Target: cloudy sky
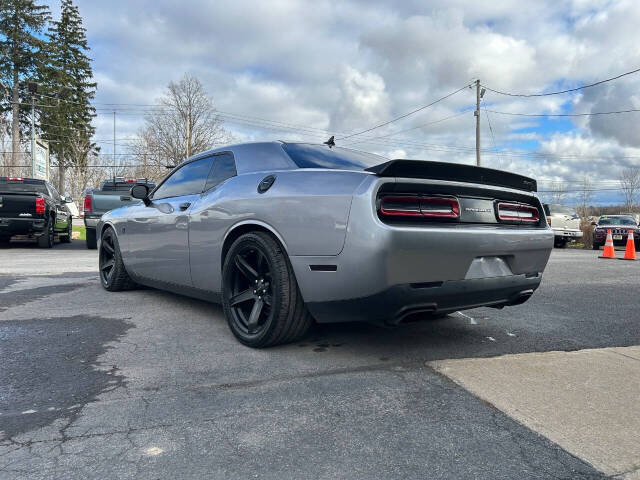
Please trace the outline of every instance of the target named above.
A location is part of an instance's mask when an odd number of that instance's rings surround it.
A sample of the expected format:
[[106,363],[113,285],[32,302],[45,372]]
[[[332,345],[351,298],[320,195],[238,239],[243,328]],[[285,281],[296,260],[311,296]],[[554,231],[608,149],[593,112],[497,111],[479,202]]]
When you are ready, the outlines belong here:
[[[126,152],[126,144],[143,122],[144,105],[153,104],[171,80],[178,80],[187,71],[201,80],[236,140],[290,140],[323,141],[332,133],[338,138],[376,125],[436,100],[478,79],[489,88],[512,93],[538,93],[572,88],[640,68],[640,4],[635,0],[608,1],[590,0],[494,0],[486,3],[475,0],[332,1],[160,0],[114,0],[99,2],[77,1],[85,21],[98,89],[95,101],[99,111],[96,137],[105,153],[111,152],[113,104],[117,104],[117,150]],[[588,173],[599,189],[614,188],[621,167],[640,163],[640,113],[584,117],[526,117],[487,112],[482,113],[483,164],[537,177],[543,191],[559,180],[567,181],[570,189],[577,189],[582,176]],[[466,89],[433,106],[379,129],[344,140],[342,144],[394,158],[414,158],[475,163],[474,89]],[[509,97],[486,91],[482,107],[495,112],[538,114],[588,113],[640,108],[640,73],[572,94],[532,98]],[[597,201],[620,201],[620,195],[611,189],[597,192]],[[49,4],[55,17],[58,13],[59,1],[51,0]]]

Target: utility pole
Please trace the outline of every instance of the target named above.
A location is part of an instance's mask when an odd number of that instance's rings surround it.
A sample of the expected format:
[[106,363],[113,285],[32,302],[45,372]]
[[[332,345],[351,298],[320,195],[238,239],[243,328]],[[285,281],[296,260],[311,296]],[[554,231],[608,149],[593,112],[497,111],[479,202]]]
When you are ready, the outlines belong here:
[[31,158],[32,162],[31,177],[35,179],[35,119],[35,94],[32,94],[31,111]]
[[114,109],[113,114],[113,176],[114,188],[115,188],[116,166],[116,112]]
[[474,113],[476,120],[476,160],[477,166],[481,166],[481,157],[480,152],[481,144],[480,131],[480,104],[481,98],[480,85],[480,81],[478,78],[475,83],[476,83],[476,109]]

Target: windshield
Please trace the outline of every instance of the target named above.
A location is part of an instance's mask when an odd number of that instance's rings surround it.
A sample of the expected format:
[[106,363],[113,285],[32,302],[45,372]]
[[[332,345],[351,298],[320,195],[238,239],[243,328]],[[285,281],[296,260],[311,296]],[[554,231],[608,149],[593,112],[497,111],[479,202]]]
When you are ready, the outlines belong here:
[[386,158],[373,154],[337,147],[329,148],[328,146],[308,144],[283,144],[282,146],[285,151],[299,168],[315,168],[357,170],[362,170],[389,161]]
[[0,181],[0,192],[11,193],[38,193],[48,195],[45,184],[42,182],[25,180],[23,181],[12,181],[8,182]]
[[613,217],[601,216],[598,222],[598,226],[615,225],[624,225],[635,226],[636,224],[633,218],[629,217]]

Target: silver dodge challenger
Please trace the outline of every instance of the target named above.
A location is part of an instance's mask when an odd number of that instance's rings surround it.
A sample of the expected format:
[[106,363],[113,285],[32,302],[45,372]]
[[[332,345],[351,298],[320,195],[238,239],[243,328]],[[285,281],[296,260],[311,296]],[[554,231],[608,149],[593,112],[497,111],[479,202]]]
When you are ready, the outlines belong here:
[[129,289],[142,284],[222,304],[230,329],[240,342],[251,347],[265,347],[297,340],[316,322],[369,321],[395,325],[422,317],[431,317],[482,306],[501,307],[525,303],[539,285],[555,239],[536,194],[537,181],[517,174],[466,165],[429,161],[391,160],[368,153],[327,145],[298,143],[266,142],[235,145],[201,153],[176,166],[152,191],[144,183],[133,186],[130,194],[142,202],[108,212],[98,224],[99,269],[102,286],[111,292]]

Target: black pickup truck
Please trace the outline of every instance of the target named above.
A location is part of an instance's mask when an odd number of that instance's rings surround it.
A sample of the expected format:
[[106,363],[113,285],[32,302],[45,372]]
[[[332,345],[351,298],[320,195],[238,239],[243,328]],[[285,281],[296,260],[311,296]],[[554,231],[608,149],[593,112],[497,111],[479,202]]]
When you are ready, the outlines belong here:
[[39,246],[45,248],[53,247],[56,236],[63,242],[72,242],[72,215],[66,204],[72,201],[70,197],[62,197],[50,183],[40,179],[16,177],[0,177],[0,243],[8,243],[13,236],[26,236],[30,238],[36,238]]

